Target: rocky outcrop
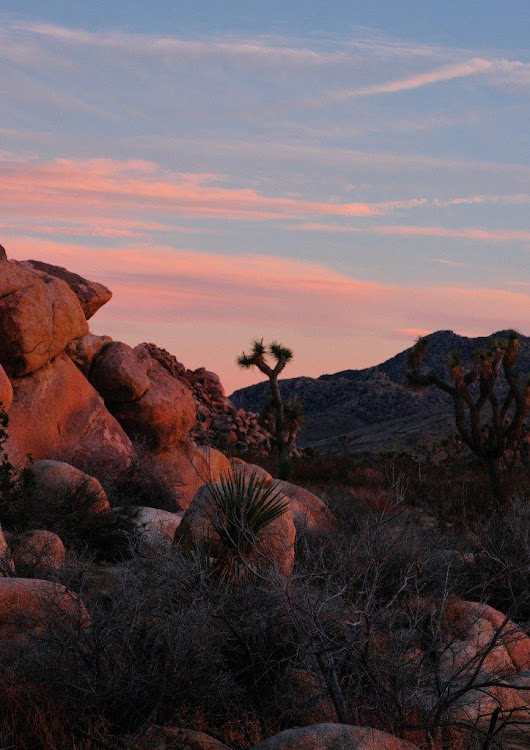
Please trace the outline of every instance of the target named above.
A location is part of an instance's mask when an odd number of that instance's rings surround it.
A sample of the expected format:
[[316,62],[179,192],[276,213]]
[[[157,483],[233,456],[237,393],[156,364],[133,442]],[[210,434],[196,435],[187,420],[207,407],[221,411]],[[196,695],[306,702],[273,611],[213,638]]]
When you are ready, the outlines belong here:
[[[200,487],[184,516],[175,536],[176,543],[182,544],[186,547],[199,547],[208,541],[213,558],[217,557],[221,550],[221,541],[211,520],[219,516],[211,490],[212,484],[208,483]],[[287,511],[270,523],[262,532],[256,542],[254,556],[255,562],[259,561],[259,565],[274,568],[287,577],[292,574],[294,565],[294,548],[296,532],[291,513]]]
[[35,487],[35,499],[37,503],[45,504],[51,501],[56,505],[63,505],[67,511],[81,510],[94,515],[110,511],[110,506],[106,494],[100,482],[95,478],[66,463],[53,460],[37,460],[32,465]]
[[106,477],[112,477],[129,467],[134,451],[129,439],[119,424],[107,410],[101,398],[66,354],[60,354],[55,359],[29,375],[12,380],[14,397],[10,412],[8,452],[14,463],[22,464],[30,454],[34,459],[53,459],[66,462],[104,481]]
[[78,299],[65,282],[45,273],[36,273],[13,262],[2,262],[0,269],[0,339],[2,343],[0,350],[0,363],[10,377],[19,377],[37,371],[63,350],[71,340],[84,335],[88,332],[87,322]]
[[353,747],[357,750],[418,750],[416,745],[379,730],[368,727],[361,727],[329,723],[289,729],[271,737],[254,748],[254,750],[352,750]]
[[108,288],[99,283],[90,281],[64,268],[50,264],[35,260],[23,261],[24,266],[44,275],[52,276],[65,282],[77,297],[80,303],[87,320],[91,318],[99,309],[111,299],[112,293]]
[[191,433],[196,442],[201,445],[209,445],[223,450],[231,448],[240,450],[252,447],[262,447],[265,452],[270,448],[270,433],[261,425],[257,414],[236,408],[226,395],[218,375],[202,367],[195,370],[189,370],[167,351],[149,342],[144,345],[152,356],[171,374],[189,385],[195,402],[197,421]]

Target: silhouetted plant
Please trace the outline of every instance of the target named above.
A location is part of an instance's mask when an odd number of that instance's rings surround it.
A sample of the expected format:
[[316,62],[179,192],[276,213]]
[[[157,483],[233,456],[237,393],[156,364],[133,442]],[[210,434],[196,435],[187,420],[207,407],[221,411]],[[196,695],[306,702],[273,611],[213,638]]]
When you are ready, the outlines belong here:
[[[428,337],[420,337],[409,353],[407,374],[409,382],[413,387],[420,388],[435,386],[452,397],[453,401],[456,426],[463,441],[488,467],[495,498],[499,502],[503,497],[503,460],[508,452],[516,453],[521,450],[521,440],[524,433],[526,419],[530,410],[530,383],[529,374],[523,375],[517,372],[515,365],[521,334],[513,330],[508,332],[506,340],[491,339],[487,350],[476,352],[473,366],[468,369],[464,367],[458,349],[451,352],[448,366],[449,382],[440,377],[433,371],[422,367],[429,342]],[[489,405],[490,418],[486,422],[484,410]],[[500,385],[506,386],[502,392]]]
[[12,464],[5,450],[5,446],[8,436],[7,428],[9,419],[0,402],[0,522],[8,528],[26,528],[33,511],[34,497],[34,478],[31,466],[27,466],[20,470]]

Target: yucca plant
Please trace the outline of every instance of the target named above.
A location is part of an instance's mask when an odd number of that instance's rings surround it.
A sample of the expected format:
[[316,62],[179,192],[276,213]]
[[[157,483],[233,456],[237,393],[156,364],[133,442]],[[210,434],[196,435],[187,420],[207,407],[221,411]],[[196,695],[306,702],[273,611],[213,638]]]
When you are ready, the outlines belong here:
[[254,473],[248,476],[238,472],[224,477],[216,484],[209,485],[208,489],[212,505],[208,514],[208,518],[217,537],[216,544],[209,545],[216,553],[212,571],[223,579],[232,582],[239,581],[254,576],[269,562],[259,544],[268,527],[288,510],[289,502],[277,487],[276,483],[268,484],[267,479]]

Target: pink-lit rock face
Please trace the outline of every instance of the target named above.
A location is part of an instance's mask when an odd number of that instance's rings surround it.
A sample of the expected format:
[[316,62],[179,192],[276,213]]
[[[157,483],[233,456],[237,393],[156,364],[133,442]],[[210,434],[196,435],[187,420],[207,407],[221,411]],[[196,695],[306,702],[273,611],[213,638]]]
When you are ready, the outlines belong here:
[[154,469],[173,491],[175,499],[175,506],[182,509],[187,508],[190,504],[199,488],[206,483],[211,481],[216,482],[230,472],[230,464],[227,458],[220,452],[214,449],[204,449],[197,446],[194,441],[188,438],[184,438],[167,450],[157,451],[151,454],[150,460]]
[[88,332],[88,326],[81,306],[76,296],[65,282],[47,274],[31,271],[14,262],[2,262],[0,269],[0,337],[2,344],[0,351],[0,362],[10,377],[21,377],[37,370],[62,351],[71,340],[84,335]]
[[112,293],[108,288],[99,283],[87,280],[81,276],[62,267],[36,260],[29,260],[22,262],[26,267],[40,273],[44,276],[49,275],[62,280],[67,283],[70,288],[77,297],[80,303],[87,320],[91,318],[99,309],[111,299]]
[[35,459],[51,459],[66,462],[104,481],[106,477],[113,476],[127,468],[134,453],[130,440],[113,416],[108,412],[101,398],[75,365],[65,354],[60,354],[55,359],[31,374],[13,380],[14,397],[10,412],[8,452],[12,460],[18,464],[24,463],[29,454]]
[[196,413],[191,391],[180,379],[173,376],[150,355],[145,345],[140,345],[133,349],[122,343],[115,342],[104,349],[103,353],[95,360],[91,376],[92,381],[103,397],[107,406],[131,438],[140,442],[151,450],[162,451],[170,449],[186,436],[195,423]]
[[0,364],[0,406],[3,410],[7,412],[11,405],[13,397],[13,391],[11,383],[3,367]]

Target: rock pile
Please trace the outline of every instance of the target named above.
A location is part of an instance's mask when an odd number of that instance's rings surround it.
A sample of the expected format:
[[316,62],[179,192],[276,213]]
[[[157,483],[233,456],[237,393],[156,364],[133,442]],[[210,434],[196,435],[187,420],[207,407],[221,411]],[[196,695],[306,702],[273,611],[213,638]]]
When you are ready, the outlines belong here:
[[248,449],[249,447],[262,448],[265,453],[269,450],[271,435],[260,423],[258,414],[236,407],[226,395],[219,376],[203,367],[193,370],[188,369],[166,350],[151,343],[144,345],[151,355],[171,374],[187,384],[191,389],[196,408],[197,420],[191,434],[199,445],[209,445],[220,450],[234,449],[239,451]]

